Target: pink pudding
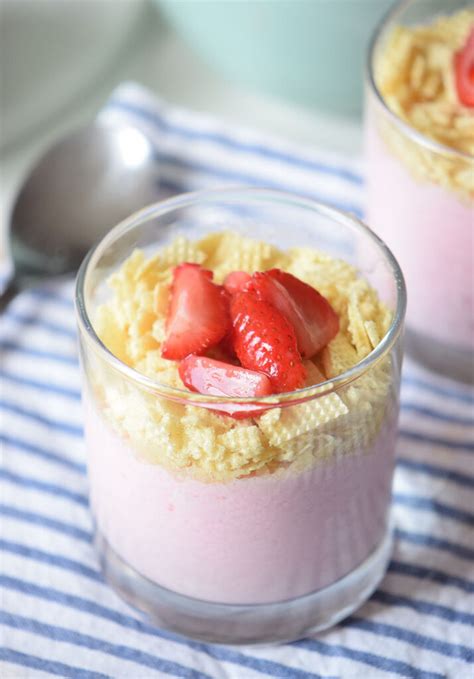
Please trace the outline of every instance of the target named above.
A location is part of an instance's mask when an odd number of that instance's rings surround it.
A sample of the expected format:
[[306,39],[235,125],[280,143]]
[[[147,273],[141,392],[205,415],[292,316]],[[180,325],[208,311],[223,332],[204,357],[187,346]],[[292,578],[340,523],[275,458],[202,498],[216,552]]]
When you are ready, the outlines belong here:
[[407,324],[410,329],[455,349],[472,351],[474,344],[474,266],[473,262],[474,242],[474,207],[449,188],[414,176],[409,167],[388,148],[377,127],[377,104],[372,102],[367,124],[367,157],[368,191],[367,221],[393,251],[403,269],[408,291]]
[[303,471],[281,470],[277,473],[236,479],[225,483],[208,483],[185,477],[139,459],[129,443],[119,437],[103,419],[89,397],[86,406],[86,436],[91,502],[98,529],[118,555],[143,576],[174,592],[207,601],[234,604],[279,602],[313,592],[334,583],[364,561],[386,535],[394,460],[394,443],[396,427],[396,409],[387,408],[387,415],[371,448],[321,462]]

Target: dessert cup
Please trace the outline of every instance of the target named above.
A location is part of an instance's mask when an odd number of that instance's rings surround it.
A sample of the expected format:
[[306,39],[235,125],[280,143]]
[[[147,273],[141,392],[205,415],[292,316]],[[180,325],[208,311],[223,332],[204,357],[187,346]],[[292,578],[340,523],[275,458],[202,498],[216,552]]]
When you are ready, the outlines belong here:
[[388,37],[395,26],[429,25],[438,15],[450,15],[469,6],[469,0],[404,0],[392,10],[378,28],[373,38],[369,54],[366,94],[366,137],[368,193],[367,222],[388,245],[398,260],[405,276],[408,293],[406,350],[429,368],[457,379],[472,382],[474,377],[474,205],[473,193],[474,157],[468,153],[440,143],[422,133],[391,110],[380,91],[377,82],[377,65],[386,46]]
[[[391,552],[389,515],[398,412],[403,323],[406,299],[403,277],[390,251],[369,229],[353,217],[297,196],[258,189],[238,189],[188,194],[147,207],[112,230],[87,257],[78,273],[76,301],[83,375],[83,393],[91,508],[95,519],[97,548],[105,578],[129,603],[146,612],[157,625],[194,638],[221,643],[265,643],[294,639],[335,624],[365,601],[383,578]],[[108,297],[105,282],[137,246],[152,255],[180,234],[194,239],[223,228],[285,248],[295,246],[312,247],[353,264],[394,314],[388,333],[364,360],[333,379],[292,392],[247,400],[202,395],[159,383],[129,367],[106,348],[94,331],[94,311]],[[183,427],[193,427],[186,413],[205,408],[213,428],[228,407],[259,410],[248,422],[250,431],[257,417],[268,417],[271,444],[298,454],[276,464],[226,480],[216,480],[188,467],[177,471],[166,466],[167,444],[177,445]],[[166,437],[153,425],[153,410],[158,407],[169,414]],[[238,457],[252,440],[238,435],[235,452]],[[278,411],[286,426],[272,429],[271,418]],[[117,421],[127,422],[126,431]]]

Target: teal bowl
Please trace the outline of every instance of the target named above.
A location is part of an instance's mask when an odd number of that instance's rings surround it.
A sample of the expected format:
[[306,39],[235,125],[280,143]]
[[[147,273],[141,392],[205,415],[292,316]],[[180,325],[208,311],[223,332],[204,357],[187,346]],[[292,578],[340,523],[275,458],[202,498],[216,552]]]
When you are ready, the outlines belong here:
[[256,0],[252,1],[224,0],[156,0],[166,18],[187,43],[211,66],[228,80],[261,92],[279,97],[297,104],[343,114],[355,114],[361,111],[364,61],[370,36],[376,25],[391,4],[392,0]]

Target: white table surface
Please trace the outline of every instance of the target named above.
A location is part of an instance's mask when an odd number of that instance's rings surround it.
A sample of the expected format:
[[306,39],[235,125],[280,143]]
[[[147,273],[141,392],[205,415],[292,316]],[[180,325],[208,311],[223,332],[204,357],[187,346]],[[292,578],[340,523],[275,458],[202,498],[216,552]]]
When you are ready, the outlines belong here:
[[226,82],[193,53],[173,31],[164,25],[156,9],[146,6],[137,25],[130,35],[120,54],[96,83],[80,96],[80,105],[75,104],[55,115],[45,124],[32,131],[18,143],[6,149],[0,157],[0,202],[1,228],[0,253],[5,257],[9,214],[14,197],[28,169],[47,146],[69,130],[91,119],[116,85],[126,80],[138,81],[170,102],[216,115],[227,121],[263,130],[268,133],[317,149],[343,152],[352,155],[361,153],[362,142],[361,121],[304,109],[251,92]]

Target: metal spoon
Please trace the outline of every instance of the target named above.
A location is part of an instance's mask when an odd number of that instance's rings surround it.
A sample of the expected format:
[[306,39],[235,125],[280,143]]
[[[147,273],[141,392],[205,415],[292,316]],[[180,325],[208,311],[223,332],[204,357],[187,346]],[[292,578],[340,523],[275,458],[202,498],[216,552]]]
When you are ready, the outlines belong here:
[[13,274],[0,298],[0,312],[20,290],[43,278],[75,271],[90,247],[112,227],[136,210],[156,200],[158,191],[157,171],[152,145],[145,135],[131,125],[107,123],[99,119],[57,142],[41,157],[24,182],[15,200],[10,221],[10,240],[13,265]]

